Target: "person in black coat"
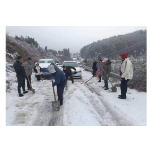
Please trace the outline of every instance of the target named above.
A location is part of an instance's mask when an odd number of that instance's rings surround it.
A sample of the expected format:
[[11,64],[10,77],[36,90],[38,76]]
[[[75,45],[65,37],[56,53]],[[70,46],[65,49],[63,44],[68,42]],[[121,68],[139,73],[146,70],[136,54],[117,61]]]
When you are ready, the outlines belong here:
[[25,96],[21,93],[21,87],[22,87],[24,95],[26,93],[27,93],[29,92],[25,90],[25,79],[26,75],[23,62],[23,59],[20,55],[19,57],[18,55],[17,60],[14,64],[13,66],[15,70],[18,81],[18,91],[19,97]]
[[34,71],[36,74],[35,73],[38,83],[40,81],[41,73],[41,68],[38,63],[38,62],[35,63]]
[[93,76],[97,75],[96,74],[97,68],[97,63],[95,59],[93,62],[92,70],[93,68]]
[[63,66],[63,70],[65,74],[66,78],[66,81],[69,77],[72,82],[73,84],[74,82],[71,69],[74,69],[76,72],[76,68],[75,68],[71,66]]

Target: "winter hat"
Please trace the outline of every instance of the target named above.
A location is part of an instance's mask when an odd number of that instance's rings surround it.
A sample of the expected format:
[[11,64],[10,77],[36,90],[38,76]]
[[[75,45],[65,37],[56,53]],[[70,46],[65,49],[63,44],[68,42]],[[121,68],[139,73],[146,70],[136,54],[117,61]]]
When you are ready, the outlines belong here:
[[124,59],[128,57],[128,53],[122,53],[121,56],[122,59]]
[[32,60],[32,58],[30,57],[28,57],[27,60]]
[[108,58],[104,58],[102,62],[104,62],[108,61]]
[[48,67],[48,71],[51,73],[55,73],[57,71],[55,70],[53,65],[49,65]]

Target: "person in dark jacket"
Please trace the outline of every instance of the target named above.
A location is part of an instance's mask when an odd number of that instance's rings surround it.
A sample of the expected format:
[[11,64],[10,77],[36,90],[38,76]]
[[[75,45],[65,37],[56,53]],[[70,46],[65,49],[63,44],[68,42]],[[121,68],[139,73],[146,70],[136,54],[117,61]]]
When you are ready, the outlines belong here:
[[41,73],[41,68],[38,63],[37,61],[35,64],[34,70],[38,83],[40,81]]
[[97,68],[97,63],[95,59],[93,62],[92,70],[93,68],[93,76],[97,75],[96,74]]
[[71,66],[63,66],[63,70],[65,74],[66,78],[67,81],[68,79],[69,78],[72,82],[73,84],[74,82],[72,74],[72,70],[70,69],[74,69],[76,72],[76,68],[75,68]]
[[[32,86],[30,87],[31,84],[31,75],[32,75],[32,64],[31,64],[32,63],[32,58],[30,57],[27,58],[27,61],[25,62],[25,69],[26,69],[26,72],[28,76],[28,79],[26,75],[26,79],[27,79],[27,86],[29,91],[31,91],[31,88]],[[28,80],[29,79],[29,81]],[[29,83],[30,82],[30,83]]]
[[62,72],[54,63],[51,63],[48,67],[48,71],[50,72],[51,76],[51,77],[55,79],[55,81],[52,86],[55,87],[53,86],[57,86],[57,90],[58,100],[60,101],[60,105],[63,105],[63,96],[64,88],[66,84],[66,77],[64,73],[63,74],[63,70]]
[[[14,66],[13,64],[16,74],[16,76],[18,80],[18,91],[19,97],[21,97],[25,95],[22,95],[29,92],[25,90],[25,78],[26,76],[24,68],[23,59],[20,55],[19,57],[18,55],[17,60],[14,64]],[[21,93],[21,86],[23,90],[23,93],[23,94]]]

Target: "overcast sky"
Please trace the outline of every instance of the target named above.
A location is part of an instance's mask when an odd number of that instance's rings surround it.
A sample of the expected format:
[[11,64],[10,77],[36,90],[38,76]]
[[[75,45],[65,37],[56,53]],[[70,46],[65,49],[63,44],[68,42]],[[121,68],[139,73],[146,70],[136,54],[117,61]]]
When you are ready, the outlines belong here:
[[48,49],[61,50],[64,48],[69,48],[71,53],[75,52],[79,52],[82,47],[95,41],[101,40],[105,38],[108,38],[112,36],[124,34],[132,32],[138,30],[142,29],[146,29],[146,27],[144,26],[7,26],[6,28],[6,32],[8,32],[10,36],[16,36],[14,35],[20,36],[20,35],[24,36],[28,36],[34,38],[40,45],[43,49],[47,45]]

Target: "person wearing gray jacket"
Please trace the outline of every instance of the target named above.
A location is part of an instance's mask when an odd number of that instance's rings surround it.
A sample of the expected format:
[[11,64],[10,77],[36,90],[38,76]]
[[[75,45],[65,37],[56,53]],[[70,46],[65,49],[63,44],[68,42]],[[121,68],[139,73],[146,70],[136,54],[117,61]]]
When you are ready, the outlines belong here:
[[[32,85],[30,88],[31,80],[32,70],[32,66],[31,61],[32,63],[32,58],[30,57],[28,57],[27,61],[25,63],[25,67],[27,75],[28,75],[29,81],[28,80],[26,75],[27,82],[27,86],[28,90],[31,90]],[[30,80],[30,85],[29,83]]]
[[103,68],[103,79],[105,84],[104,87],[105,89],[103,90],[108,90],[109,89],[108,86],[108,80],[110,75],[111,69],[111,62],[108,58],[104,58],[102,62],[104,63]]

